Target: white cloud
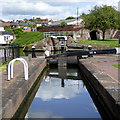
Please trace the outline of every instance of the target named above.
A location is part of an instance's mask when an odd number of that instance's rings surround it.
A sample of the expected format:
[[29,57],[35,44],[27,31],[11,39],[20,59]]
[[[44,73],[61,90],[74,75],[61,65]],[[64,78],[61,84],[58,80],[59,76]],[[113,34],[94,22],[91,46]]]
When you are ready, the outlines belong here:
[[[67,99],[75,97],[78,93],[82,92],[83,88],[82,87],[78,89],[78,81],[66,80],[64,80],[65,85],[64,89],[62,86],[61,88],[61,82],[58,78],[56,81],[56,78],[50,78],[50,81],[48,82],[43,82],[41,86],[36,95],[36,97],[40,98],[44,101],[47,101],[53,99],[51,98],[58,99],[63,99],[61,98]],[[83,85],[82,81],[79,81],[79,85],[83,86]]]
[[[9,5],[8,3],[4,3],[3,6],[3,14],[11,14],[9,13],[14,14],[21,14],[25,15],[23,14],[27,15],[34,14],[32,15],[45,14],[41,12],[50,13],[48,14],[54,13],[54,15],[56,11],[56,13],[59,12],[64,12],[62,11],[66,9],[63,5],[62,7],[58,6],[55,7],[54,5],[54,7],[49,5],[49,4],[43,2],[35,3],[36,4],[25,2],[27,1],[23,1],[16,3],[15,1],[13,4]],[[9,12],[8,10],[9,8]]]
[[36,111],[28,111],[28,112],[25,117],[25,120],[28,120],[30,118],[35,118],[33,119],[38,118],[63,118],[63,116],[58,116],[54,115],[50,110],[43,111],[45,110],[39,109],[39,111],[34,110]]
[[1,2],[0,7],[0,17],[2,17],[2,0],[0,0],[0,4]]
[[4,2],[2,8],[3,12],[2,10],[4,16],[7,15],[5,16],[10,15],[10,16],[13,15],[17,15],[18,18],[20,15],[27,16],[31,15],[32,16],[51,16],[49,15],[54,16],[61,14],[63,14],[65,10],[66,11],[67,11],[67,7],[63,6],[52,6],[47,3],[43,2],[33,3],[25,1],[17,1],[19,2],[12,1],[12,4],[10,5],[9,6],[8,2]]
[[95,2],[99,5],[100,5],[104,4],[112,6],[118,6],[118,4],[119,0],[100,0]]
[[[97,0],[68,0],[70,1],[66,0],[59,0],[61,1],[57,0],[34,0],[34,4],[36,2],[44,1],[42,2],[52,2],[50,3],[57,2],[55,3],[59,2],[57,3],[64,2],[71,3],[84,2],[95,2]],[[27,0],[25,1],[31,2],[32,1],[33,3],[33,0]]]
[[[55,19],[56,18],[65,18],[69,16],[76,16],[76,8],[79,7],[79,13],[86,12],[90,9],[92,9],[94,5],[100,5],[105,4],[115,6],[117,7],[118,5],[118,1],[120,0],[90,0],[92,1],[86,0],[63,0],[57,1],[59,0],[2,0],[2,10],[1,9],[0,11],[2,11],[2,15],[2,19],[22,19],[27,17],[30,18],[38,16],[42,18],[43,18],[47,17],[51,19],[51,18]],[[80,4],[83,3],[85,4]]]

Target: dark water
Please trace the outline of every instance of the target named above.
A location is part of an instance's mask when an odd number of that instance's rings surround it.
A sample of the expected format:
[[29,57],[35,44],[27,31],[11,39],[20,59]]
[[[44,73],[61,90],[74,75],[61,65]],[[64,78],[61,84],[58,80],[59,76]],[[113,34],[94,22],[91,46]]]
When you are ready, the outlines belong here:
[[61,68],[60,70],[54,69],[48,69],[47,75],[44,77],[42,82],[38,90],[30,107],[25,117],[26,118],[101,118],[101,117],[97,109],[84,84],[83,80],[81,80],[81,78],[78,73],[78,69],[65,69]]

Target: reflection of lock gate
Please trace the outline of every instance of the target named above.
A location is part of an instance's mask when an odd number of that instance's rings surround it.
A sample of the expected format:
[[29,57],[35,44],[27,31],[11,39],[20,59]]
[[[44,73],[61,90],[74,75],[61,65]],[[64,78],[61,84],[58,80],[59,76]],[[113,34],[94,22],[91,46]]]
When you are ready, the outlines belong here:
[[[26,62],[27,61],[22,58],[15,58],[17,59],[13,59],[13,60],[9,62],[8,67],[8,79],[9,81],[12,77],[13,79],[13,65],[15,61],[21,61],[22,62],[24,66],[24,70],[25,80],[28,80],[28,63]],[[10,78],[10,76],[11,76],[11,77]]]

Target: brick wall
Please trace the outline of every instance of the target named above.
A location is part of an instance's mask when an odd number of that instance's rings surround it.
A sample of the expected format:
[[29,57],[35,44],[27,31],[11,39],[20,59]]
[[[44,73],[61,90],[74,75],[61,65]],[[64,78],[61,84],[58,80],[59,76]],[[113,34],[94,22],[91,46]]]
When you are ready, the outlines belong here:
[[8,22],[2,22],[2,26],[10,26],[10,23]]
[[44,27],[39,29],[38,31],[41,32],[45,32],[58,31],[77,31],[82,28],[74,28],[77,26],[71,25],[67,25],[63,27],[59,26],[58,26]]

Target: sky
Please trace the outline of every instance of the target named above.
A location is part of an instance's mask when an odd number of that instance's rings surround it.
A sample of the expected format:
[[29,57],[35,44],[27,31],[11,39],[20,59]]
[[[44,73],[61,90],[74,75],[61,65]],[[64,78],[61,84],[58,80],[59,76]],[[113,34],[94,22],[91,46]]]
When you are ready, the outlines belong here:
[[63,19],[69,16],[73,16],[76,17],[77,15],[77,7],[78,9],[78,15],[80,15],[83,13],[88,13],[88,10],[92,10],[95,5],[106,5],[116,7],[114,8],[118,9],[118,4],[119,0],[0,0],[0,19],[5,20],[3,21],[16,20],[22,20],[25,18],[31,19],[31,18],[35,17],[35,18],[39,17],[43,19],[47,18],[50,19],[56,20],[59,19]]

